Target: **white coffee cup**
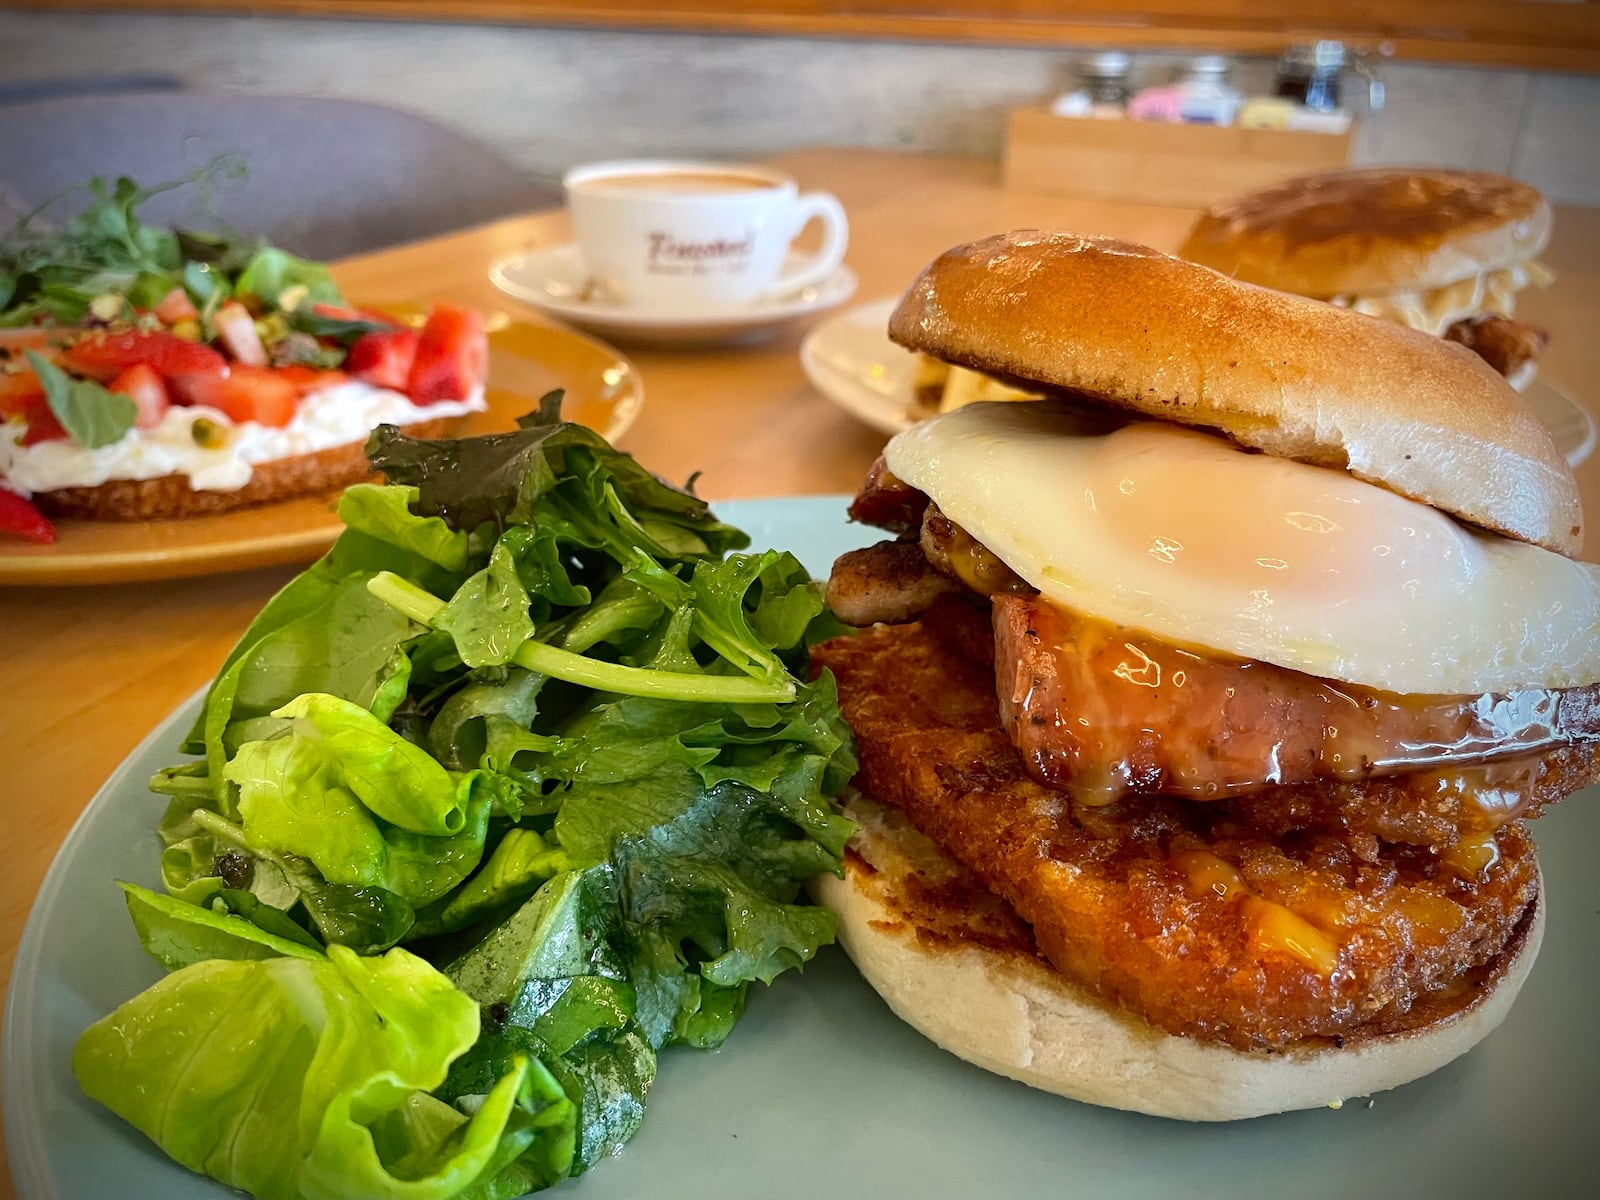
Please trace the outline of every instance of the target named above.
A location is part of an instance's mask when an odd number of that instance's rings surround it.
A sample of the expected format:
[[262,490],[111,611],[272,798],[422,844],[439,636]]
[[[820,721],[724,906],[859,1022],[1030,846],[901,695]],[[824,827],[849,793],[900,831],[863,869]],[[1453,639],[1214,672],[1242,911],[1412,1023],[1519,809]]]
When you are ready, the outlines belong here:
[[[609,300],[633,308],[695,312],[746,307],[765,298],[789,295],[826,280],[841,264],[848,239],[848,220],[838,199],[824,192],[800,193],[791,176],[760,166],[699,161],[637,160],[591,164],[566,173],[564,184],[575,237],[595,281]],[[819,251],[799,261],[789,261],[790,244],[813,219],[823,224],[823,243]]]

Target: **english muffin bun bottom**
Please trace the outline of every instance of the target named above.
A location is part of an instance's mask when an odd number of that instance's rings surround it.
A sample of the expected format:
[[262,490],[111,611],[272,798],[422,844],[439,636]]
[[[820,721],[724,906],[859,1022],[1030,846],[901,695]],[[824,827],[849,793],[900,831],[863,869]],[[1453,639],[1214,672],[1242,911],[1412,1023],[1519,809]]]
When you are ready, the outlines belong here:
[[1532,259],[1547,245],[1553,219],[1545,198],[1533,187],[1497,174],[1437,169],[1385,167],[1304,176],[1218,203],[1201,216],[1179,252],[1181,256],[1247,282],[1315,298],[1383,296],[1399,292],[1427,291]]
[[1396,1087],[1433,1072],[1471,1049],[1504,1020],[1535,960],[1545,927],[1542,894],[1481,987],[1433,1023],[1405,1032],[1258,1054],[1165,1033],[1110,1005],[1039,959],[976,940],[953,942],[946,936],[930,937],[909,913],[888,904],[886,883],[923,868],[940,851],[883,806],[858,795],[845,804],[845,813],[861,825],[843,879],[821,875],[810,884],[815,898],[838,915],[840,942],[862,975],[900,1018],[947,1051],[977,1066],[1045,1091],[1097,1105],[1190,1121],[1226,1121],[1331,1105]]
[[1253,286],[1141,245],[1100,238],[1017,230],[953,249],[937,258],[914,283],[890,318],[889,335],[897,344],[1023,387],[1216,432],[1241,445],[1285,458],[1336,468],[1481,527],[1571,556],[1582,546],[1583,525],[1576,479],[1549,432],[1502,377],[1460,345],[1329,305]]

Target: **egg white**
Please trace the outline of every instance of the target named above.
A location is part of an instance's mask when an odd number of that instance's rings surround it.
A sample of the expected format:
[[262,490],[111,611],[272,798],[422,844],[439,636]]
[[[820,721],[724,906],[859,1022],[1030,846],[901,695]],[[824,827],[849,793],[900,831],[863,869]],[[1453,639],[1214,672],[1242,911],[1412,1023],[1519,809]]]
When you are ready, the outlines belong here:
[[885,453],[892,474],[929,494],[944,512],[1055,604],[1179,643],[1395,693],[1478,694],[1528,687],[1571,687],[1600,682],[1600,565],[1578,563],[1533,545],[1468,529],[1441,512],[1339,471],[1246,451],[1221,438],[1162,422],[1139,422],[1108,429],[1054,402],[1028,404],[976,404],[914,426],[891,441]]

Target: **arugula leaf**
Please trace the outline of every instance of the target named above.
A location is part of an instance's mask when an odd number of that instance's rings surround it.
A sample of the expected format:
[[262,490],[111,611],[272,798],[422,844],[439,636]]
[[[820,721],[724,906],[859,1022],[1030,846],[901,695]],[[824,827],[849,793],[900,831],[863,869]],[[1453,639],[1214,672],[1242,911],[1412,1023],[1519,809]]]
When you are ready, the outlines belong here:
[[126,396],[111,392],[94,381],[70,377],[52,362],[32,350],[26,350],[26,357],[43,386],[50,409],[73,440],[85,448],[95,449],[117,442],[132,429],[138,413],[136,404]]
[[333,340],[347,348],[366,333],[391,331],[398,327],[394,322],[373,318],[333,316],[315,311],[311,305],[301,305],[290,311],[289,322],[291,329],[314,336]]
[[416,439],[389,425],[380,426],[368,441],[367,452],[373,466],[391,481],[419,488],[418,513],[443,517],[453,528],[470,530],[485,522],[538,527],[549,517],[572,529],[572,540],[616,548],[619,562],[629,561],[632,547],[647,538],[659,552],[673,558],[716,556],[749,543],[743,532],[715,520],[704,501],[661,482],[627,455],[615,450],[591,429],[560,421],[561,390],[544,395],[538,411],[520,419],[518,431],[463,439]]
[[516,652],[535,632],[529,609],[529,596],[520,579],[516,561],[503,544],[497,543],[487,566],[466,580],[439,614],[432,625],[451,634],[463,662],[470,667],[499,666],[510,662]]

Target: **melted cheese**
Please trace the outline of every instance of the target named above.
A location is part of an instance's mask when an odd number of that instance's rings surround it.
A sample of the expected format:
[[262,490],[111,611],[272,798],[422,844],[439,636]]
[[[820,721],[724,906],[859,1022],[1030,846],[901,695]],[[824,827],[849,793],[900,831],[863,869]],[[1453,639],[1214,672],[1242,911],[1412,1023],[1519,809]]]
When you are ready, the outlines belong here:
[[1330,303],[1440,337],[1457,322],[1485,315],[1509,317],[1514,315],[1516,292],[1531,284],[1544,287],[1554,280],[1554,274],[1541,263],[1530,261],[1505,268],[1481,273],[1440,288],[1424,291],[1408,291],[1376,296],[1334,296]]

